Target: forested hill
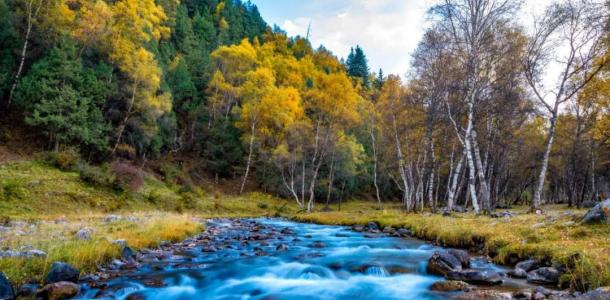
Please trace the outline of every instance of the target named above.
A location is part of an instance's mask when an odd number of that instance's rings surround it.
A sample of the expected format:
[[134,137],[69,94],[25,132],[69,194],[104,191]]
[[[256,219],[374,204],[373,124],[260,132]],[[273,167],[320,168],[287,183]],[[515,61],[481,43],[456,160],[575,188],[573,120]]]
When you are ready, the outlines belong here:
[[[507,1],[481,25],[467,23],[471,14],[452,0],[431,10],[433,20],[412,58],[412,69],[406,82],[399,76],[369,71],[365,51],[356,45],[350,53],[333,54],[323,47],[314,50],[307,38],[287,36],[280,28],[267,25],[254,4],[233,0],[0,0],[0,142],[13,148],[36,148],[78,158],[87,165],[108,166],[119,161],[157,172],[166,179],[188,182],[190,177],[233,179],[233,192],[258,189],[277,194],[311,211],[316,201],[329,203],[358,195],[379,201],[400,200],[407,210],[472,207],[477,213],[515,204],[531,204],[537,210],[542,203],[589,204],[605,196],[609,188],[610,134],[608,88],[609,62],[606,6],[560,4],[550,7],[545,16],[554,20],[536,25],[558,45],[568,45],[571,36],[582,39],[571,57],[582,57],[566,61],[554,102],[549,104],[538,94],[547,59],[557,53],[547,40],[528,35],[517,21],[518,1]],[[453,32],[456,12],[463,18],[459,32]],[[467,33],[480,32],[482,36],[472,40]]]

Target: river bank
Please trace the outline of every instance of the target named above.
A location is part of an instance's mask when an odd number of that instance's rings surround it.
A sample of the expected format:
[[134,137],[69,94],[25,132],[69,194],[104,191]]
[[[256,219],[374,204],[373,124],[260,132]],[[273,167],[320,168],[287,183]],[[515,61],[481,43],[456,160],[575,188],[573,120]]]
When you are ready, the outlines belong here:
[[[60,217],[53,220],[31,221],[12,220],[0,235],[4,256],[8,253],[14,257],[0,258],[0,268],[17,286],[29,282],[43,282],[53,262],[62,261],[75,266],[84,274],[93,274],[112,265],[118,270],[122,268],[132,269],[133,265],[126,263],[122,249],[126,245],[139,254],[163,253],[164,247],[190,247],[204,229],[204,219],[214,218],[210,215],[150,212],[145,213],[93,215],[74,218]],[[561,261],[550,255],[557,255],[556,248],[538,248],[553,241],[549,234],[558,230],[574,237],[578,228],[584,233],[579,239],[601,238],[583,230],[584,226],[573,221],[582,215],[581,211],[570,214],[558,209],[550,209],[543,215],[530,215],[516,210],[494,217],[457,214],[450,216],[432,215],[428,213],[406,215],[391,207],[381,211],[374,210],[372,203],[353,202],[343,206],[340,211],[335,207],[330,207],[331,211],[310,213],[297,213],[290,208],[285,216],[300,222],[351,226],[365,236],[371,233],[408,238],[413,237],[430,241],[437,246],[463,248],[499,264],[511,266],[518,262],[529,259],[535,259],[545,264],[566,266]],[[579,273],[577,268],[566,268],[556,284],[551,285],[568,289],[574,280],[585,281],[588,277],[576,277],[592,273]],[[547,240],[528,241],[530,247],[516,248],[509,239],[518,239],[527,227],[531,230],[535,227],[530,236],[539,235]],[[258,199],[259,215],[277,215],[278,207],[286,207],[274,201],[268,202]],[[580,249],[567,247],[564,239],[562,244],[567,254]],[[585,253],[596,253],[595,244],[591,243]],[[379,228],[371,231],[366,226],[372,222]],[[590,230],[597,229],[603,231],[604,227],[593,226]],[[233,216],[240,216],[239,211],[232,211]],[[604,270],[599,270],[602,279]],[[220,248],[214,245],[210,250]],[[542,250],[548,252],[527,252]],[[215,228],[216,233],[223,228]],[[490,235],[495,239],[487,239]]]
[[[162,243],[158,248],[134,250],[124,245],[120,258],[102,266],[95,272],[77,279],[69,267],[54,265],[50,274],[45,280],[50,284],[38,291],[38,295],[55,296],[59,294],[85,299],[97,298],[140,299],[178,299],[198,297],[217,298],[231,298],[247,296],[253,299],[283,298],[298,299],[448,299],[508,299],[534,294],[565,299],[577,299],[581,294],[551,290],[506,276],[506,270],[487,261],[486,257],[462,254],[462,259],[469,265],[470,271],[500,278],[498,282],[444,281],[442,276],[432,274],[426,266],[429,259],[448,250],[409,237],[406,231],[377,230],[370,225],[364,230],[337,226],[315,225],[291,222],[283,219],[216,219],[205,222],[206,230],[178,243]],[[19,289],[22,293],[31,284]]]
[[500,210],[491,216],[477,216],[471,213],[453,213],[447,216],[426,212],[419,214],[403,214],[398,207],[388,206],[383,210],[377,210],[374,203],[350,202],[341,207],[333,206],[327,211],[296,215],[293,219],[303,222],[311,222],[319,224],[354,225],[364,225],[375,221],[380,227],[403,228],[409,229],[415,237],[444,246],[465,249],[488,256],[496,263],[513,267],[518,262],[531,259],[542,261],[549,265],[561,265],[564,271],[557,282],[558,287],[584,291],[610,285],[610,227],[606,225],[584,225],[579,222],[587,211],[549,206],[542,214],[529,214],[526,208],[517,208],[509,210]]

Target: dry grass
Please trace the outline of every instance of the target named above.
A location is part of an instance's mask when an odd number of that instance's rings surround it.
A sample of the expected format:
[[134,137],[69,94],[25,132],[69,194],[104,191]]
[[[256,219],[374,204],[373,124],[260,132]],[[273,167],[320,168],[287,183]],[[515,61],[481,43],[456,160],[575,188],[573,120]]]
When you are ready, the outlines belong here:
[[[132,215],[138,218],[138,222],[122,221],[107,223],[102,221],[104,215],[91,215],[86,217],[68,218],[68,223],[62,224],[46,221],[42,221],[30,224],[24,227],[16,227],[11,231],[5,232],[0,235],[0,244],[3,248],[18,249],[34,248],[47,252],[47,258],[16,258],[0,259],[0,270],[8,275],[11,280],[17,283],[33,279],[40,281],[48,271],[50,264],[56,261],[68,262],[86,273],[95,271],[97,267],[120,255],[120,247],[112,242],[118,239],[125,239],[129,246],[137,249],[156,246],[162,241],[178,241],[196,233],[202,229],[202,224],[189,215],[182,215],[171,213],[148,213]],[[92,239],[88,241],[77,240],[74,235],[78,230],[86,227],[93,228]]]
[[343,225],[364,224],[370,221],[377,221],[383,226],[402,227],[411,229],[417,237],[448,246],[466,248],[482,246],[484,251],[492,256],[496,262],[506,264],[516,260],[521,260],[531,257],[550,260],[567,266],[568,271],[562,278],[561,284],[565,286],[569,285],[582,290],[602,286],[610,286],[610,227],[606,225],[585,226],[578,223],[585,210],[568,210],[558,207],[548,207],[546,215],[527,214],[525,209],[513,209],[519,215],[509,218],[493,218],[471,214],[458,215],[447,217],[427,213],[419,214],[405,214],[396,207],[388,207],[384,210],[377,210],[374,203],[352,202],[343,206],[340,212],[336,206],[331,212],[320,212],[296,215],[295,220],[328,224],[339,224]]

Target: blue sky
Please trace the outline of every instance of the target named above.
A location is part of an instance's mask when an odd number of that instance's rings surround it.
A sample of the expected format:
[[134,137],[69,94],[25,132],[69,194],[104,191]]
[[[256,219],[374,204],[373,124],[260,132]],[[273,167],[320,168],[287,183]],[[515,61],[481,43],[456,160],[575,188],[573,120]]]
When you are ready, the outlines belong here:
[[[379,68],[383,68],[385,74],[391,73],[405,76],[409,70],[410,58],[428,24],[426,11],[437,1],[433,0],[251,0],[259,9],[263,17],[270,25],[277,24],[291,35],[305,35],[311,22],[311,30],[310,39],[314,47],[323,45],[331,50],[339,57],[346,57],[351,47],[358,44],[363,48],[369,60],[369,67],[376,72]],[[522,16],[524,23],[528,23],[529,17],[534,13],[539,13],[551,0],[526,0]]]

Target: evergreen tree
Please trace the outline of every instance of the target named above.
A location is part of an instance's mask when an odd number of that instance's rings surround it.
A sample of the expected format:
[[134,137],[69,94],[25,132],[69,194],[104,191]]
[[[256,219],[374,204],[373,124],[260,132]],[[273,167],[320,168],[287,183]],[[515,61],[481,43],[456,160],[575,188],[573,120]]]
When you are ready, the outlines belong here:
[[347,59],[346,64],[348,75],[354,78],[359,78],[362,82],[363,86],[366,88],[370,88],[369,77],[369,71],[368,62],[365,54],[361,47],[357,45],[355,49],[353,48],[351,49]]
[[72,143],[79,143],[102,150],[106,147],[108,126],[104,121],[101,111],[96,104],[104,101],[98,98],[103,96],[104,92],[100,90],[102,83],[92,75],[91,70],[85,71],[77,57],[75,49],[70,44],[63,47],[50,49],[49,54],[36,63],[19,84],[15,99],[24,109],[26,113],[26,124],[39,127],[47,136],[56,151],[61,144]]
[[12,82],[12,74],[15,67],[15,61],[17,60],[15,57],[15,51],[14,47],[19,44],[17,40],[17,35],[12,23],[13,14],[9,8],[5,0],[0,0],[0,106],[5,105],[1,100],[5,99],[5,96],[8,96],[8,91]]

